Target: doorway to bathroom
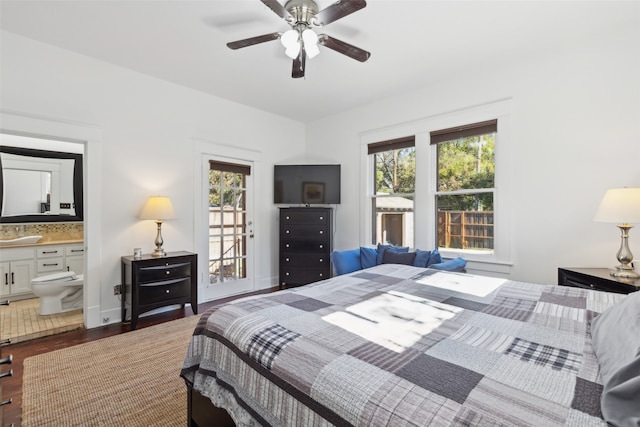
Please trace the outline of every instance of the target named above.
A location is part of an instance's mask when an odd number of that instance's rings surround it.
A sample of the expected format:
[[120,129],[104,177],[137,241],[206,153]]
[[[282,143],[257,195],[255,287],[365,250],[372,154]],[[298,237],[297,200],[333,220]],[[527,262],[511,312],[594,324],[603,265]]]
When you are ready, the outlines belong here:
[[77,179],[82,180],[84,166],[82,159],[86,146],[80,142],[62,141],[34,135],[13,133],[3,130],[0,134],[2,174],[0,193],[2,200],[0,207],[0,270],[2,277],[0,296],[1,301],[9,300],[10,304],[0,311],[0,336],[14,343],[74,330],[84,326],[83,297],[76,294],[72,305],[61,296],[62,305],[59,311],[40,315],[41,299],[34,290],[33,279],[72,271],[78,276],[84,274],[84,218],[83,214],[82,181],[79,189]]

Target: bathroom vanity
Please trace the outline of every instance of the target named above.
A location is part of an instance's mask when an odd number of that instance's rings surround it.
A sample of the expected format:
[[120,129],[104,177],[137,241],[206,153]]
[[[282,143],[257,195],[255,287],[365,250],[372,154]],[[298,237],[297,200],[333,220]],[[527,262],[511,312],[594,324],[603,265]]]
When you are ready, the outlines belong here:
[[39,244],[17,247],[6,247],[0,248],[0,275],[2,282],[0,286],[0,296],[4,298],[19,299],[33,297],[31,289],[31,280],[36,277],[62,271],[73,271],[77,274],[82,274],[84,270],[84,245],[80,242],[70,244]]

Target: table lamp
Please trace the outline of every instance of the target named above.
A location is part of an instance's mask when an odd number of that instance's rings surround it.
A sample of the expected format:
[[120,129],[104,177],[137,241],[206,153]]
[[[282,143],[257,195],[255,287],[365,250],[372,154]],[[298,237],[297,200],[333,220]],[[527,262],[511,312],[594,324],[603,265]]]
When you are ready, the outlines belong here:
[[628,223],[640,223],[640,188],[618,188],[607,190],[600,204],[594,219],[594,221],[603,222],[618,223],[617,227],[621,230],[621,245],[617,255],[617,260],[621,263],[610,274],[615,277],[634,279],[640,278],[640,274],[637,273],[630,264],[633,260],[633,256],[629,248],[628,243],[629,230],[634,227]]
[[156,250],[150,255],[154,257],[161,257],[166,256],[166,253],[162,247],[163,243],[163,239],[161,233],[161,227],[164,220],[175,218],[175,213],[170,199],[166,196],[150,196],[147,201],[140,215],[140,219],[147,220],[154,220],[157,224],[157,235],[155,240]]

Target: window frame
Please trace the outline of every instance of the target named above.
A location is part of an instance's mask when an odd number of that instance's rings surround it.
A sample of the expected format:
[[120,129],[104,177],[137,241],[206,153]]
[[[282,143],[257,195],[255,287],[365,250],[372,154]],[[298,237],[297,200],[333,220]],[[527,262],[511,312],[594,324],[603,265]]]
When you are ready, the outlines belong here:
[[[497,119],[475,123],[470,123],[456,126],[452,128],[444,129],[430,132],[430,144],[435,157],[435,166],[432,174],[432,178],[435,182],[433,199],[434,207],[434,216],[435,220],[434,227],[434,241],[437,245],[438,239],[437,231],[438,225],[438,216],[436,199],[440,196],[450,196],[461,195],[484,194],[491,193],[493,198],[494,204],[493,215],[494,213],[494,233],[496,228],[495,213],[495,204],[497,192],[495,181],[495,171],[493,187],[475,188],[468,188],[450,191],[442,191],[438,190],[438,145],[462,138],[473,136],[477,136],[495,133],[494,172],[496,168],[495,153],[498,149],[497,145],[498,139],[499,124]],[[467,250],[455,248],[438,248],[441,253],[450,253],[454,256],[461,256],[465,258],[480,258],[493,257],[495,250],[495,234],[494,237],[494,246],[491,253],[482,253],[481,251]]]
[[[414,230],[415,224],[415,198],[416,190],[414,181],[414,191],[411,193],[378,194],[376,188],[376,166],[375,155],[381,153],[394,150],[400,150],[410,148],[415,148],[415,135],[401,137],[367,144],[367,152],[370,164],[370,169],[371,191],[369,195],[370,205],[369,211],[371,228],[368,244],[376,245],[378,243],[386,243],[376,241],[377,229],[377,223],[374,222],[375,215],[373,210],[374,200],[393,197],[411,197],[413,204],[413,208],[411,218],[411,229]],[[407,224],[403,223],[402,233],[404,236]],[[414,232],[411,241],[415,243],[415,230]]]
[[361,185],[360,210],[361,214],[360,241],[363,246],[369,245],[372,227],[371,220],[371,197],[374,193],[372,176],[374,167],[372,157],[368,155],[367,145],[377,141],[389,140],[415,134],[416,166],[416,176],[414,204],[414,244],[416,248],[431,250],[436,247],[436,219],[435,200],[437,180],[437,145],[431,145],[430,132],[496,119],[498,124],[495,142],[494,223],[494,254],[471,254],[466,252],[446,249],[440,251],[444,258],[464,257],[468,261],[467,270],[471,272],[487,272],[508,275],[512,264],[511,257],[512,241],[509,196],[515,194],[507,178],[516,166],[507,161],[511,158],[510,125],[513,108],[513,100],[509,98],[477,106],[436,115],[397,125],[360,133],[361,155]]

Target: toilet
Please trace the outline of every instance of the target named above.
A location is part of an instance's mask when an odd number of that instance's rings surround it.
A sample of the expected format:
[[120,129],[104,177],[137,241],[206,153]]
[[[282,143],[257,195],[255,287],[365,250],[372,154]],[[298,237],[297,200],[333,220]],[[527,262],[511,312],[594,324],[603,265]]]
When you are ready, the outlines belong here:
[[83,308],[83,275],[77,275],[72,271],[60,272],[34,278],[31,283],[33,293],[40,298],[40,304],[39,315],[46,315],[68,311]]

